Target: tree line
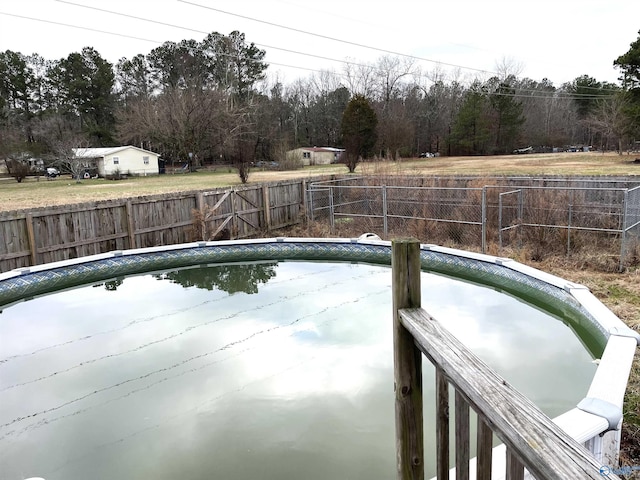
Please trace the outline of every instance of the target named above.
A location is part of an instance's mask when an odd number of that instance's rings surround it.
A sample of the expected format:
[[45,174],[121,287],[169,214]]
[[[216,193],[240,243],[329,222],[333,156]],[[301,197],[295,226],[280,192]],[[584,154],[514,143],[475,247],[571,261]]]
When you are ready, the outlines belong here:
[[56,61],[8,50],[0,54],[0,156],[17,166],[27,158],[69,159],[71,148],[130,144],[158,152],[168,162],[190,163],[191,169],[212,161],[234,164],[245,182],[251,160],[283,161],[287,150],[301,146],[345,146],[350,162],[369,156],[393,159],[431,153],[446,155],[504,154],[528,146],[543,150],[579,144],[622,151],[640,137],[640,35],[628,51],[612,62],[622,73],[621,86],[584,75],[557,87],[547,79],[519,78],[516,66],[504,64],[495,75],[475,79],[438,70],[422,71],[410,57],[385,56],[370,64],[346,62],[341,72],[322,71],[286,84],[268,75],[265,51],[246,41],[244,34],[235,30],[228,35],[213,32],[200,41],[167,42],[145,54],[120,59],[114,66],[89,46]]

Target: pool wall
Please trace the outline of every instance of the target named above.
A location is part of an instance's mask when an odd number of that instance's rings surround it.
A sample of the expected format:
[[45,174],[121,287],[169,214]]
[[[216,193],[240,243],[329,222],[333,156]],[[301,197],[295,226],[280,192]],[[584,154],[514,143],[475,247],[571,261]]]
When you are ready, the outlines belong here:
[[[603,465],[617,466],[624,394],[635,350],[640,343],[640,335],[628,327],[583,286],[508,259],[426,244],[421,246],[422,270],[446,275],[504,291],[560,318],[575,331],[586,347],[600,362],[586,396],[575,408],[553,420],[570,435],[588,448]],[[35,296],[128,275],[167,270],[198,264],[271,260],[339,261],[391,265],[391,244],[367,233],[359,238],[343,239],[280,238],[193,243],[118,251],[18,269],[0,274],[0,309]]]

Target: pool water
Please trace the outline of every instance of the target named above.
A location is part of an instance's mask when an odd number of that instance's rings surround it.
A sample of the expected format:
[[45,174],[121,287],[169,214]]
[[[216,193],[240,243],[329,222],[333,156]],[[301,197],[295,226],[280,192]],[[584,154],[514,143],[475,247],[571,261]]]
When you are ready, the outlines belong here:
[[[350,478],[386,479],[395,477],[394,412],[391,311],[391,268],[351,263],[267,262],[207,266],[129,277],[43,296],[8,307],[0,314],[0,479],[19,479],[35,476],[54,479],[190,479],[213,478],[309,479]],[[584,344],[563,321],[496,290],[423,272],[421,305],[477,354],[552,417],[573,408],[585,395],[596,368]],[[424,363],[425,453],[433,455],[433,368]],[[427,478],[433,474],[433,462],[426,467]]]

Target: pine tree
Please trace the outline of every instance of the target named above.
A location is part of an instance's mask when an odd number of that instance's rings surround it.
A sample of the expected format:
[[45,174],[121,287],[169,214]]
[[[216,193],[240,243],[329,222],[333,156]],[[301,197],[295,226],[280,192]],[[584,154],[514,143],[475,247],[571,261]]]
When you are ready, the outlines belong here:
[[626,105],[625,109],[625,113],[628,119],[628,125],[627,132],[638,141],[640,134],[640,30],[639,35],[637,40],[631,43],[629,51],[617,58],[612,64],[621,70],[623,75],[620,79],[623,84],[623,88],[628,91],[625,96]]
[[350,173],[354,172],[357,165],[361,158],[365,159],[371,156],[377,139],[376,127],[378,122],[376,114],[366,98],[361,95],[355,95],[348,104],[343,114],[341,126],[341,130],[343,142],[346,149],[344,160],[348,168]]

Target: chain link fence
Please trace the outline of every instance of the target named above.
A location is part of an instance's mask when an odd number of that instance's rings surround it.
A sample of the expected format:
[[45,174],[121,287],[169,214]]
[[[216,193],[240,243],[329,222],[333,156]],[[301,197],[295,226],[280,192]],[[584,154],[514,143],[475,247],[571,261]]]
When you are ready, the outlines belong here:
[[621,265],[628,265],[634,262],[640,261],[640,186],[627,190],[625,198],[625,209],[622,238]]
[[311,184],[308,190],[309,219],[313,221],[328,222],[333,232],[349,226],[358,231],[375,233],[385,238],[395,235],[410,235],[431,243],[478,247],[485,253],[490,245],[496,245],[499,251],[508,247],[529,248],[534,259],[553,252],[570,254],[588,247],[616,259],[621,269],[638,261],[640,256],[640,188],[605,187],[602,182],[591,183],[578,187],[549,182],[550,186],[514,185],[512,180],[502,185],[473,186],[479,181],[466,181],[467,186],[426,186],[424,177],[379,178],[375,177],[352,177],[345,179]]

